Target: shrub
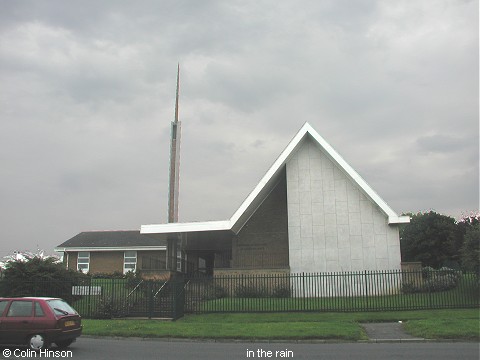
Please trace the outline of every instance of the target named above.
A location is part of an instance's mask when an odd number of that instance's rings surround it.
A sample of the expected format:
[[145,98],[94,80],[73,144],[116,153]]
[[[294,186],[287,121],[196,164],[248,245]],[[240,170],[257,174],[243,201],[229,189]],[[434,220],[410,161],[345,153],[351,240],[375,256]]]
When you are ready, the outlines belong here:
[[196,300],[212,300],[221,298],[228,297],[228,292],[221,286],[215,283],[214,279],[192,279],[186,284],[185,290],[188,295],[187,296]]
[[264,288],[262,287],[255,286],[251,284],[246,284],[248,285],[240,285],[236,287],[235,292],[235,296],[241,298],[260,298],[268,296]]
[[9,261],[6,268],[3,272],[3,277],[0,283],[0,296],[7,296],[11,297],[24,296],[41,296],[60,297],[64,299],[68,302],[73,302],[76,298],[72,293],[72,286],[76,285],[80,285],[89,280],[88,276],[82,273],[65,269],[64,264],[56,262],[55,258],[44,258],[34,257],[25,261]]
[[227,297],[227,291],[222,287],[218,285],[214,284],[207,284],[204,289],[203,297],[201,297],[205,300],[212,300]]
[[289,298],[291,295],[291,291],[290,287],[281,285],[274,288],[272,296],[276,298]]
[[462,275],[460,271],[455,270],[445,267],[436,270],[431,267],[426,267],[422,269],[423,284],[415,284],[410,282],[402,284],[402,293],[407,294],[413,293],[428,292],[435,292],[446,291],[457,287],[461,279]]
[[89,274],[92,278],[111,279],[121,279],[125,278],[125,276],[122,272],[118,271],[116,271],[112,273],[101,273]]
[[424,283],[424,288],[428,291],[433,292],[444,291],[449,290],[454,288],[458,285],[462,275],[460,271],[458,271],[444,267],[440,269],[429,273],[429,276]]
[[125,303],[120,299],[114,299],[110,296],[105,296],[100,298],[96,304],[95,314],[94,312],[93,318],[100,319],[110,319],[114,318],[123,317],[127,315],[127,307]]
[[409,282],[407,283],[402,284],[401,290],[403,294],[408,294],[419,293],[423,291],[422,287],[420,287],[414,284],[414,283]]
[[429,266],[427,266],[422,268],[422,275],[423,279],[429,279],[436,270],[433,268]]

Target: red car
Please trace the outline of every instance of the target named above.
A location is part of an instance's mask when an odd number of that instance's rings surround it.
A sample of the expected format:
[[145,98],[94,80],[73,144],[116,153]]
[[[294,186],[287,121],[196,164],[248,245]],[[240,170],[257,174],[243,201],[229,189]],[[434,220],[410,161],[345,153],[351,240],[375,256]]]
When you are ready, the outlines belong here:
[[31,349],[36,350],[48,348],[53,342],[60,348],[69,346],[73,342],[80,336],[82,331],[81,318],[75,310],[63,300],[58,298],[32,297],[24,297],[22,298],[0,298],[0,344],[5,345],[26,345]]

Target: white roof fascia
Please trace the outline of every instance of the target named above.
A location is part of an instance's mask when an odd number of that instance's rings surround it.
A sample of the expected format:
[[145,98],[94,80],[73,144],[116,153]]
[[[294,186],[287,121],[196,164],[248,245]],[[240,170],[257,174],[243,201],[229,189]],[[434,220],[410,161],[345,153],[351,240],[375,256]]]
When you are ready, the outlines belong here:
[[389,217],[389,224],[396,224],[409,223],[411,219],[410,220],[410,216],[399,216],[395,217]]
[[69,251],[67,252],[86,251],[123,251],[128,250],[128,251],[132,250],[136,251],[149,250],[166,250],[166,246],[134,246],[112,247],[95,247],[88,246],[84,247],[69,247],[55,248],[54,251],[57,252],[62,252]]
[[290,142],[255,188],[249,195],[234,214],[230,221],[233,227],[242,215],[252,203],[264,187],[287,161],[290,155],[294,152],[296,148],[306,135],[307,133],[311,135],[316,142],[324,149],[334,162],[340,166],[343,170],[383,211],[388,217],[389,224],[400,223],[405,223],[409,222],[409,216],[398,216],[387,204],[345,160],[335,151],[331,145],[312,128],[307,121]]
[[140,233],[145,234],[172,233],[184,232],[207,231],[232,230],[245,212],[253,203],[262,190],[277,173],[296,149],[299,144],[307,134],[310,134],[315,141],[322,147],[327,154],[362,190],[371,200],[377,204],[388,217],[388,224],[407,223],[411,220],[408,216],[398,216],[388,205],[367,183],[333,148],[330,144],[313,129],[307,121],[286,147],[254,189],[247,197],[229,220],[223,221],[194,222],[190,223],[174,223],[150,225],[142,225]]
[[179,223],[156,224],[150,225],[142,225],[139,233],[143,234],[174,233],[191,232],[214,231],[231,230],[231,225],[230,221],[226,220],[227,221],[213,221],[201,222]]
[[251,192],[233,215],[230,220],[232,227],[235,225],[242,215],[252,203],[266,185],[280,169],[286,162],[287,158],[289,157],[296,147],[306,134],[306,128],[307,122],[304,125],[294,137],[287,146],[257,185],[252,192]]

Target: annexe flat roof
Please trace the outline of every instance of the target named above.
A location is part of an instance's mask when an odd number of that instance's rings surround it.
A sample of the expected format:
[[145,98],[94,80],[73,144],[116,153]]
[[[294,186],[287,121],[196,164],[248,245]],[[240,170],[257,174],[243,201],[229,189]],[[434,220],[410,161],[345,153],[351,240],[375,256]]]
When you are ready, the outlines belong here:
[[388,223],[393,224],[408,223],[411,219],[407,216],[399,216],[368,184],[333,148],[326,140],[322,137],[306,122],[289,143],[254,189],[247,197],[229,220],[218,221],[195,222],[141,225],[140,234],[161,234],[184,233],[210,231],[231,231],[237,234],[266,198],[273,189],[279,180],[280,175],[284,169],[289,159],[301,146],[304,139],[309,136],[313,139],[316,144],[353,182],[357,184],[361,191],[377,205],[385,214],[388,218]]

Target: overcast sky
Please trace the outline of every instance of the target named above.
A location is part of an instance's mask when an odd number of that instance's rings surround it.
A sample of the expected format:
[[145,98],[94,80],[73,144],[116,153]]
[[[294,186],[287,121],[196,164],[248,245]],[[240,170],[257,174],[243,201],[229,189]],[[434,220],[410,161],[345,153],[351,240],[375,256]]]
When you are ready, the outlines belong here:
[[180,221],[225,220],[231,216],[306,120],[310,123],[380,195],[397,213],[433,210],[456,217],[479,208],[479,126],[478,1],[447,0],[377,1],[357,0],[147,1],[0,1],[0,235],[0,257],[17,250],[44,249],[51,253],[54,247],[82,231],[139,229],[141,225],[167,222],[168,163],[170,122],[174,119],[175,88],[177,61],[181,65],[180,116],[182,123]]

